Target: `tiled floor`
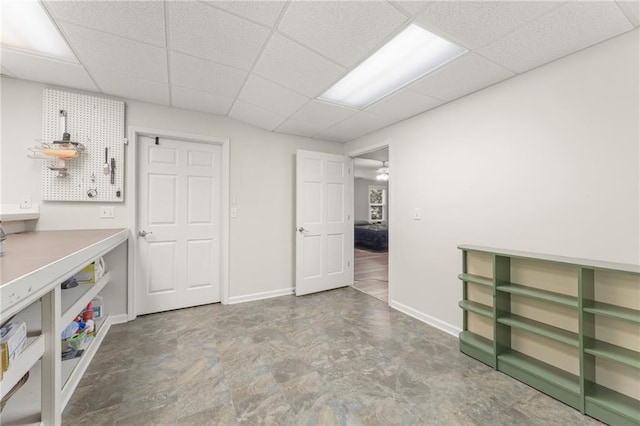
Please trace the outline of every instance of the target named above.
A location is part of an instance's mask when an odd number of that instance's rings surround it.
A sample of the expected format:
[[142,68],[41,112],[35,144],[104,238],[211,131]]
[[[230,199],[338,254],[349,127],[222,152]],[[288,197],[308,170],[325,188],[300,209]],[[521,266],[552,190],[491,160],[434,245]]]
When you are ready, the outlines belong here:
[[217,304],[141,317],[130,323],[113,326],[64,412],[63,425],[231,425],[235,424],[308,425],[589,425],[598,423],[570,408],[460,353],[457,339],[390,308],[383,303],[350,287],[302,297],[289,296],[230,306]]
[[370,250],[354,248],[354,287],[386,303],[388,302],[388,252],[378,252]]

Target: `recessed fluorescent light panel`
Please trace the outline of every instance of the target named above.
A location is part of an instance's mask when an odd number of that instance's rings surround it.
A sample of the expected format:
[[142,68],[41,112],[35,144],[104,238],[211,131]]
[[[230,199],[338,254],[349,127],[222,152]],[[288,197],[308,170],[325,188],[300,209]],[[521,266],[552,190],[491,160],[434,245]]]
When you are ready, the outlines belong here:
[[39,2],[34,0],[2,0],[0,7],[1,22],[0,43],[5,46],[46,55],[53,57],[77,62],[77,59]]
[[411,25],[399,34],[319,97],[320,99],[355,107],[362,108],[388,95],[434,70],[465,52],[466,49],[441,38],[416,25]]

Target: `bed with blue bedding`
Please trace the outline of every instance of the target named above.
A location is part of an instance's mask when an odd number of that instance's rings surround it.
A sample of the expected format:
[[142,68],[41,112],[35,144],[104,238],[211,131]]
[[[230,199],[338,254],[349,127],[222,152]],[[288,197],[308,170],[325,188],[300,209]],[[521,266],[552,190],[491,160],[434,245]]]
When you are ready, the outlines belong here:
[[354,225],[354,243],[356,247],[371,249],[378,251],[384,251],[388,249],[388,227],[386,223],[371,223],[362,221],[360,222],[356,221]]

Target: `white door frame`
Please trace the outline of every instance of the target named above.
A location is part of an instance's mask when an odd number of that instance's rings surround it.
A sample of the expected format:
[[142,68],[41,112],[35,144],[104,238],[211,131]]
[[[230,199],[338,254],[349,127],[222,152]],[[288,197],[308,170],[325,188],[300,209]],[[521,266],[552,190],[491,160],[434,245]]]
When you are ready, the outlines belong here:
[[[389,159],[388,166],[391,177],[387,183],[389,190],[387,193],[387,213],[389,217],[394,217],[390,213],[394,191],[391,190],[393,179],[393,175],[391,174],[393,162],[392,139],[388,139],[373,144],[353,149],[344,154],[352,159],[364,154],[386,148],[389,150]],[[392,303],[392,283],[390,279],[391,275],[391,263],[388,256],[388,304]],[[352,204],[351,209],[355,216],[355,196],[354,191],[355,171],[354,169],[351,181]],[[353,287],[355,266],[355,257],[352,252],[351,258],[353,267],[351,271],[352,275],[351,280],[351,285]],[[388,239],[388,251],[390,254],[392,243],[392,237],[391,226],[389,226]]]
[[137,141],[139,136],[155,137],[200,143],[220,145],[222,149],[221,168],[221,206],[220,219],[221,289],[221,301],[224,305],[229,303],[229,254],[229,176],[230,172],[229,139],[167,130],[132,126],[128,126],[128,144],[129,148],[126,157],[126,170],[127,174],[125,200],[129,205],[128,284],[127,299],[128,320],[130,321],[136,318],[136,285],[135,281],[136,277],[137,235],[138,223],[137,190],[139,178],[138,171],[138,148]]

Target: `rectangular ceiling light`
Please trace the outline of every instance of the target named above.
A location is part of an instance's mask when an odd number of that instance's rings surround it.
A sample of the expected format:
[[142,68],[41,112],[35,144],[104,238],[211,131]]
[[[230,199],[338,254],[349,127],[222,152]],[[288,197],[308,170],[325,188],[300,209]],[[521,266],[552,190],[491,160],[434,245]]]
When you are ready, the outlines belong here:
[[1,22],[0,43],[4,46],[16,48],[22,50],[46,55],[52,57],[77,62],[76,57],[46,13],[39,1],[33,0],[2,0],[0,7]]
[[319,99],[338,103],[359,108],[363,108],[414,81],[464,53],[466,49],[441,38],[416,25],[411,25],[399,34],[320,96]]

